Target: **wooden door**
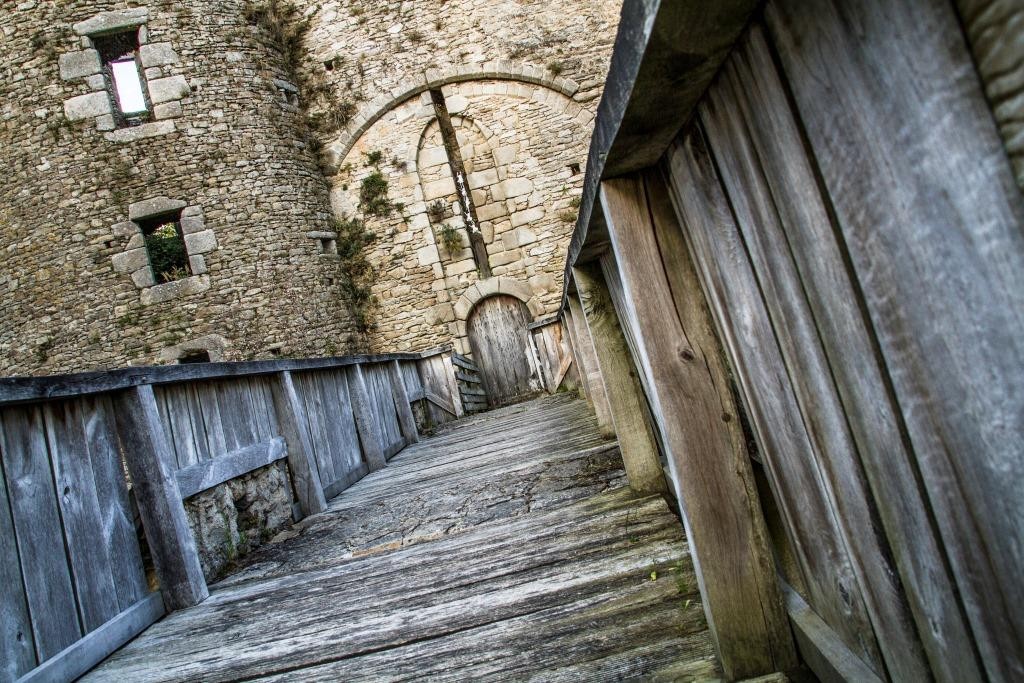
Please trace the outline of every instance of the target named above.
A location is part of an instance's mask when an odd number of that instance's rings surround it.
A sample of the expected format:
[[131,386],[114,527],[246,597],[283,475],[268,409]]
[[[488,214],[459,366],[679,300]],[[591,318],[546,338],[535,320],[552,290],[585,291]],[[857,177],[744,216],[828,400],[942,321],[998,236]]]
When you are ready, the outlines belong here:
[[521,301],[513,297],[499,295],[482,300],[472,312],[468,321],[468,335],[474,359],[479,367],[482,381],[487,392],[488,402],[492,407],[513,403],[535,392],[538,387],[531,360],[527,326],[529,318],[526,308]]

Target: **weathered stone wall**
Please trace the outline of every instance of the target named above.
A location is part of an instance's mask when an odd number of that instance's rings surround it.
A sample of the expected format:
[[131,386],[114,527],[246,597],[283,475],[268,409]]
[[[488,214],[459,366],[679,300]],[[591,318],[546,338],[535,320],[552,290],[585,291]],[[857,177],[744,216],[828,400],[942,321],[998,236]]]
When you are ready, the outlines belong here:
[[[246,19],[244,1],[149,2],[144,35],[160,65],[146,69],[153,100],[168,98],[157,122],[110,132],[103,115],[81,118],[97,83],[80,57],[85,44],[71,26],[123,3],[91,0],[54,3],[28,0],[0,15],[5,48],[0,55],[4,93],[0,107],[0,164],[6,175],[0,186],[0,244],[5,258],[0,280],[0,374],[65,372],[172,361],[185,348],[208,348],[215,359],[238,360],[279,354],[314,355],[344,349],[352,335],[347,309],[326,281],[335,266],[322,260],[306,232],[331,226],[324,179],[305,143],[297,109],[285,102],[275,80],[285,75],[278,55]],[[130,252],[140,239],[127,223],[130,204],[161,196],[198,209],[205,225],[191,240],[190,250],[202,257],[201,272],[161,289],[139,284]],[[164,82],[178,91],[159,95],[154,88]]]

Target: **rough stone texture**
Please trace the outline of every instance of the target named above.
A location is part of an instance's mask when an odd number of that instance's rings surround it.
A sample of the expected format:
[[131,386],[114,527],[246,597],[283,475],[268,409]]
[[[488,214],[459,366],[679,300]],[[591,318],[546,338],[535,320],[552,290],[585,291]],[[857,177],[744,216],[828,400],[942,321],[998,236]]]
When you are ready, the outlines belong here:
[[275,536],[283,528],[290,525],[292,499],[286,464],[279,462],[257,470],[249,474],[195,495],[184,503],[197,546],[204,574],[208,581],[216,579],[239,558]]

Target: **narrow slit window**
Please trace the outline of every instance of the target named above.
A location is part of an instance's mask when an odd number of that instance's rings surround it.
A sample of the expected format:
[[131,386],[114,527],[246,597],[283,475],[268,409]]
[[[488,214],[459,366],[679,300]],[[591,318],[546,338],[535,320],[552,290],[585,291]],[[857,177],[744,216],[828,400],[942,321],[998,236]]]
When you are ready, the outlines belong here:
[[143,233],[150,264],[155,282],[159,284],[175,281],[191,275],[187,251],[180,223],[180,214],[169,214],[136,221]]
[[207,363],[211,362],[211,358],[209,352],[204,350],[200,350],[187,353],[186,355],[181,356],[178,360],[178,364],[190,364]]
[[138,30],[97,37],[93,39],[102,61],[109,95],[114,106],[115,120],[118,127],[135,125],[147,119],[151,107],[147,98],[145,81],[138,58]]

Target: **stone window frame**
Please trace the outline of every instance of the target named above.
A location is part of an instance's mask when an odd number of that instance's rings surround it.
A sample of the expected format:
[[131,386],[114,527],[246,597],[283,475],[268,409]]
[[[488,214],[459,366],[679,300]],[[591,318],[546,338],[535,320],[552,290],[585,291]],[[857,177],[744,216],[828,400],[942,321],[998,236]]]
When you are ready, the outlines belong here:
[[[170,42],[150,42],[148,29],[149,11],[146,7],[99,13],[73,25],[73,30],[80,38],[80,50],[59,55],[60,78],[65,82],[84,83],[87,92],[67,98],[63,102],[65,118],[71,122],[92,120],[107,141],[118,143],[126,143],[145,138],[169,134],[177,130],[175,120],[183,115],[182,102],[192,91],[184,75],[178,73],[180,60]],[[93,38],[137,31],[138,49],[137,53],[143,90],[149,109],[147,120],[136,125],[118,126],[114,93]]]
[[[112,231],[115,238],[128,238],[124,250],[112,256],[112,262],[115,272],[129,275],[136,288],[140,290],[140,300],[143,305],[155,304],[206,291],[210,286],[206,256],[219,248],[215,232],[206,227],[202,206],[160,196],[129,205],[129,220],[112,225]],[[143,232],[137,221],[172,214],[180,214],[179,223],[188,256],[190,275],[167,283],[157,283],[151,266]]]

